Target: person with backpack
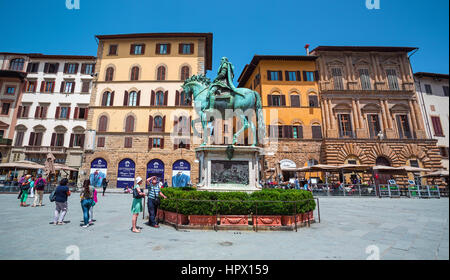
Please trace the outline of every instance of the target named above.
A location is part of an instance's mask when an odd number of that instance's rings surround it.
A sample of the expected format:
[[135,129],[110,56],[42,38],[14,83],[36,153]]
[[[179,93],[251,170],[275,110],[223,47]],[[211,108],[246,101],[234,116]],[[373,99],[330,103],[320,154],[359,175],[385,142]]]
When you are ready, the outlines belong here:
[[45,186],[47,183],[43,177],[42,179],[42,174],[39,174],[34,184],[34,185],[36,192],[36,193],[32,207],[41,206],[42,206],[43,197],[44,193]]
[[133,200],[131,210],[133,216],[132,219],[132,232],[136,233],[140,233],[141,232],[136,226],[139,213],[143,211],[142,200],[143,197],[145,197],[145,194],[143,190],[141,190],[141,186],[143,182],[143,180],[141,177],[137,177],[136,180],[136,184],[133,189]]
[[21,190],[20,201],[20,206],[22,207],[26,207],[29,205],[26,205],[26,201],[29,193],[31,181],[31,175],[26,175],[23,182],[20,186]]
[[54,220],[54,225],[64,225],[64,218],[67,212],[68,206],[67,200],[71,193],[67,185],[68,184],[68,180],[67,178],[63,178],[60,182],[59,187],[58,185],[54,192],[54,197],[56,206]]
[[83,183],[83,189],[80,194],[81,201],[81,205],[83,212],[83,220],[84,224],[82,226],[83,228],[87,228],[92,223],[89,223],[89,214],[90,210],[93,205],[94,202],[93,197],[95,189],[90,184],[90,180],[85,180]]

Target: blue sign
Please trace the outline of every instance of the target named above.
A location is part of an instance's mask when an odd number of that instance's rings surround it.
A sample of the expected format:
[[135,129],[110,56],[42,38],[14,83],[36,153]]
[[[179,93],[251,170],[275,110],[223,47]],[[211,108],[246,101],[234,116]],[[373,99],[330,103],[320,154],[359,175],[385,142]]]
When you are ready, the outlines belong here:
[[123,160],[119,162],[118,170],[117,187],[120,188],[125,188],[127,187],[132,188],[134,184],[135,172],[135,164],[133,160],[129,159],[123,159]]
[[104,178],[106,178],[107,172],[107,161],[102,158],[95,158],[91,163],[90,175],[89,177],[91,185],[96,187],[100,187]]
[[147,179],[153,176],[156,176],[160,182],[164,183],[164,164],[161,160],[157,159],[152,159],[154,160],[149,161],[147,165]]
[[91,168],[105,169],[107,168],[107,164],[106,160],[105,160],[102,158],[98,158],[94,159],[91,163]]
[[190,167],[190,163],[184,160],[178,160],[173,164],[172,171],[172,187],[186,187],[190,182],[190,172],[191,168]]

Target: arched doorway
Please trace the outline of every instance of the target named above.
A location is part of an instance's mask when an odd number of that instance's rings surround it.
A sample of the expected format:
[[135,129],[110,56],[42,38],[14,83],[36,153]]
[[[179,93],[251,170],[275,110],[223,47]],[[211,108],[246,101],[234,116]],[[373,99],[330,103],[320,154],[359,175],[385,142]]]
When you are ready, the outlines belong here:
[[[378,171],[374,173],[375,177],[375,183],[378,184],[388,184],[388,180],[391,179],[392,175],[388,173]],[[382,156],[378,156],[376,160],[376,165],[379,166],[391,166],[391,164],[389,160],[386,157]]]
[[164,183],[164,164],[161,160],[157,159],[152,159],[154,160],[149,161],[147,165],[147,169],[146,176],[147,179],[153,176],[156,176],[160,182]]
[[175,161],[172,167],[172,187],[186,187],[190,182],[190,169],[191,171],[190,163],[185,160],[179,160]]
[[118,163],[118,167],[117,188],[125,188],[127,187],[132,188],[134,183],[135,171],[135,164],[133,160],[127,158],[122,160]]
[[100,187],[102,182],[103,178],[106,178],[107,174],[107,162],[105,159],[101,158],[97,158],[91,161],[90,175],[89,177],[91,185],[95,186],[96,187]]

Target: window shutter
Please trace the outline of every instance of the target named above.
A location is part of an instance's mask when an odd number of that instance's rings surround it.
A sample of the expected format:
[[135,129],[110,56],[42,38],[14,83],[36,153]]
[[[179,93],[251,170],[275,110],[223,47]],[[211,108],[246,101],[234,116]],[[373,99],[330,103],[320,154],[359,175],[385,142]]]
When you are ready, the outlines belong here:
[[162,44],[156,44],[155,54],[160,54],[160,45]]
[[107,94],[108,96],[107,92],[104,92],[102,95],[102,99],[101,104],[102,106],[106,106],[107,98]]
[[30,134],[29,143],[28,145],[30,146],[34,146],[35,132],[31,132]]
[[45,81],[42,81],[41,84],[40,91],[41,93],[44,92],[45,88]]
[[80,147],[83,148],[84,148],[85,135],[83,133],[80,137]]
[[170,54],[171,52],[171,44],[167,44],[167,54]]
[[59,119],[60,109],[59,105],[58,107],[57,105],[55,115],[55,119]]
[[59,63],[56,63],[55,66],[55,73],[58,73],[59,67]]
[[79,108],[77,107],[75,107],[74,115],[74,119],[78,119],[79,117]]
[[56,85],[55,81],[53,81],[51,82],[52,86],[51,92],[54,93],[55,87],[55,83]]
[[167,106],[168,100],[168,91],[165,91],[164,94],[164,105]]
[[145,53],[145,46],[147,45],[143,44],[142,45],[141,53],[142,52],[141,54],[144,55]]
[[128,106],[128,91],[125,91],[123,103],[123,106]]
[[272,106],[272,95],[267,95],[268,101],[268,106]]
[[285,71],[285,80],[288,81],[289,81],[289,71]]
[[303,139],[303,127],[302,126],[298,126],[298,138]]
[[190,45],[190,54],[193,54],[194,52],[194,45],[192,42]]
[[155,91],[152,90],[151,93],[151,100],[150,105],[153,106],[155,105]]
[[153,143],[152,138],[149,137],[148,140],[148,150],[151,150],[152,148],[152,143],[153,145],[152,141]]
[[165,128],[166,116],[164,116],[162,120],[162,132],[165,132]]
[[314,72],[314,77],[315,81],[319,81],[320,80],[319,71],[317,70],[315,71]]
[[64,93],[65,81],[63,81],[61,82],[60,93]]
[[281,95],[281,104],[282,106],[286,106],[286,102],[285,95]]
[[110,102],[110,106],[113,106],[114,102],[114,96],[115,94],[114,90],[111,94]]
[[140,101],[141,91],[138,91],[137,93],[137,97],[136,106],[140,106]]
[[49,63],[45,63],[44,69],[44,73],[48,73],[49,69]]
[[85,115],[84,119],[87,120],[88,118],[89,108],[86,108],[85,111]]
[[278,71],[278,76],[280,81],[283,81],[282,71]]
[[271,81],[271,77],[270,72],[272,72],[268,70],[267,73],[267,80],[270,81]]
[[76,87],[76,82],[73,82],[71,90],[71,93],[74,93],[75,85]]
[[181,104],[180,99],[180,93],[177,89],[176,94],[175,106],[177,106]]
[[68,107],[67,114],[67,115],[66,119],[70,119],[70,117],[71,107]]
[[149,132],[152,132],[153,126],[153,118],[150,114],[149,119],[149,129],[148,127]]
[[36,106],[35,114],[35,118],[38,118],[40,115],[40,111],[41,107],[40,106]]
[[400,139],[404,138],[403,132],[403,128],[401,123],[400,116],[398,115],[396,116],[398,129],[399,137]]
[[177,128],[178,123],[178,119],[177,116],[174,116],[173,131],[173,133],[177,133],[178,131],[178,126]]
[[302,79],[301,80],[301,75],[300,71],[296,71],[296,75],[297,81],[301,81]]
[[69,147],[73,147],[74,145],[74,134],[72,133],[70,137]]
[[160,141],[161,145],[161,149],[164,149],[164,138],[162,138],[160,139],[161,143]]
[[135,45],[133,44],[131,44],[130,49],[130,55],[134,54],[135,50]]
[[183,44],[180,43],[179,45],[179,49],[178,50],[179,54],[183,54]]
[[84,74],[85,74],[86,70],[86,65],[87,64],[83,63],[81,69],[81,73]]
[[75,65],[75,69],[74,74],[77,74],[78,73],[79,63],[76,63]]
[[23,106],[19,106],[17,112],[17,118],[20,118],[21,117],[22,107]]
[[51,145],[49,146],[55,146],[56,134],[57,133],[53,133],[51,139]]
[[63,73],[67,73],[68,71],[68,63],[66,63],[65,62],[64,67]]

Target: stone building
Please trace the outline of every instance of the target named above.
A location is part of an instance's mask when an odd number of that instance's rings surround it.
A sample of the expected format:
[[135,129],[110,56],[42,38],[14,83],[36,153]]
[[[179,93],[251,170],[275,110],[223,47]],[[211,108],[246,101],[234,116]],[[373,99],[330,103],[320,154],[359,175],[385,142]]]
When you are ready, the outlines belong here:
[[[13,144],[10,161],[27,160],[44,164],[48,153],[52,153],[55,158],[55,163],[63,164],[78,170],[81,166],[84,149],[84,142],[89,102],[92,84],[92,76],[95,65],[96,58],[92,56],[64,55],[23,54],[26,59],[25,67],[27,80],[24,87],[20,105],[15,115],[17,119]],[[77,170],[61,174],[75,180],[78,176]]]
[[[435,169],[441,169],[441,155],[434,139],[428,139],[416,92],[408,54],[416,49],[407,47],[359,47],[337,46],[320,46],[311,51],[312,55],[318,56],[317,65],[320,74],[319,81],[319,86],[324,127],[324,137],[321,153],[321,162],[326,164],[337,165],[350,163],[376,165],[402,166],[407,165]],[[376,174],[377,183],[385,183],[392,176],[384,174]],[[405,184],[406,177],[394,176],[398,183]]]
[[448,170],[449,168],[449,132],[450,134],[449,125],[449,74],[443,74],[419,72],[414,74],[418,99],[424,120],[426,131],[428,138],[436,139],[442,158],[443,167]]
[[[121,187],[132,186],[136,177],[146,178],[153,176],[167,180],[171,186],[174,175],[188,175],[193,183],[197,182],[198,168],[195,162],[195,155],[191,141],[190,122],[193,106],[186,99],[181,87],[185,79],[195,74],[204,74],[211,69],[212,59],[212,33],[147,33],[144,34],[98,35],[98,57],[95,71],[96,79],[90,101],[86,150],[81,176],[85,178],[97,170],[108,179],[112,187]],[[181,130],[185,133],[177,133]]]
[[[239,87],[245,87],[255,90],[261,95],[266,127],[266,135],[270,141],[265,145],[266,151],[264,162],[265,178],[272,178],[279,164],[285,181],[295,178],[296,173],[288,170],[290,169],[313,165],[319,163],[321,155],[322,133],[322,115],[319,101],[318,74],[316,67],[316,56],[255,55],[250,63],[246,65],[239,78]],[[320,177],[320,174],[307,174],[312,177]]]

